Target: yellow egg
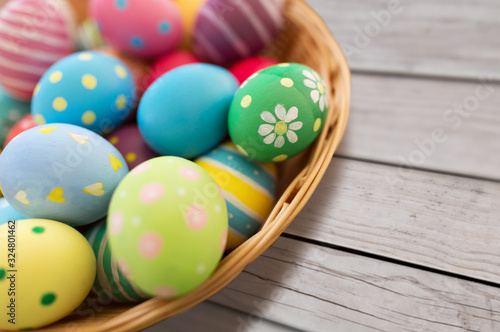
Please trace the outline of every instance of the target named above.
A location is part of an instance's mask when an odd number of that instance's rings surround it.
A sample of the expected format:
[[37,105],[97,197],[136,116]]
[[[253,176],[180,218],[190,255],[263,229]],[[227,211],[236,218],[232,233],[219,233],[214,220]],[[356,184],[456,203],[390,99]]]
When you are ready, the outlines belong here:
[[0,227],[0,305],[2,309],[0,315],[0,330],[14,330],[39,328],[57,321],[68,315],[82,303],[90,291],[95,277],[96,263],[93,251],[86,239],[77,231],[71,227],[55,221],[39,219],[28,219],[2,225]]
[[190,48],[192,35],[200,7],[208,0],[175,0],[175,2],[178,6],[181,12],[184,31],[183,44],[182,43],[183,48],[188,49]]

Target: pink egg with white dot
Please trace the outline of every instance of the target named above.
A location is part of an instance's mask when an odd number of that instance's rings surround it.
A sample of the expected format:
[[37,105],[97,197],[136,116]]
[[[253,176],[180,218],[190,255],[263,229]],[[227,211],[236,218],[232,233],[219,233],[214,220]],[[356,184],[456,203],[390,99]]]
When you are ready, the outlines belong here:
[[161,0],[92,0],[89,5],[92,18],[96,21],[100,31],[108,43],[114,48],[136,57],[148,59],[158,57],[174,50],[178,47],[182,39],[182,23],[180,10],[173,1]]

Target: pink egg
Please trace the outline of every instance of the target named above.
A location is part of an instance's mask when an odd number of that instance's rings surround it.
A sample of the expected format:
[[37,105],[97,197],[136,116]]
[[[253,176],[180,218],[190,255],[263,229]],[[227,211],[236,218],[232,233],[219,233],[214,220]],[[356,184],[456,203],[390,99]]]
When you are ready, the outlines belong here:
[[180,50],[164,56],[158,59],[151,65],[150,70],[148,74],[145,78],[144,85],[146,89],[157,79],[164,74],[173,69],[183,65],[202,62],[201,60],[191,53],[183,50]]
[[238,62],[230,68],[231,73],[236,77],[240,84],[242,83],[252,75],[257,72],[268,67],[279,64],[279,62],[271,58],[266,57],[262,56],[255,56],[240,61]]
[[74,13],[69,5],[63,0],[17,0],[8,2],[0,11],[0,66],[0,84],[12,95],[19,99],[30,100],[37,83],[46,70],[55,62],[74,51],[75,25]]
[[180,43],[182,39],[182,26],[180,10],[174,2],[165,0],[160,1],[144,0],[91,0],[90,5],[91,16],[97,23],[104,38],[116,49],[140,58],[152,58],[166,54],[174,50]]
[[208,0],[200,9],[193,33],[192,48],[195,54],[203,60],[221,65],[230,64],[241,59],[254,55],[273,42],[283,25],[284,19],[283,14],[284,0]]
[[105,137],[110,143],[114,145],[119,152],[123,155],[128,165],[129,169],[133,169],[143,162],[156,157],[159,156],[148,147],[140,134],[138,127],[134,124],[130,124],[121,127]]

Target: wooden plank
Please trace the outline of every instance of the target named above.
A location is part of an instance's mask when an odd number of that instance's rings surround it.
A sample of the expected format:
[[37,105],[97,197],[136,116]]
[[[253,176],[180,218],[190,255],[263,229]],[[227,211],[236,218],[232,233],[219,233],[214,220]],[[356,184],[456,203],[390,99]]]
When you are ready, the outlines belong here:
[[500,289],[488,286],[342,252],[289,239],[280,238],[268,251],[252,264],[229,286],[211,299],[216,302],[259,316],[266,317],[308,331],[495,331],[500,330]]
[[500,2],[490,0],[421,0],[417,1],[405,0],[364,0],[354,1],[332,0],[307,0],[320,14],[326,22],[344,50],[353,69],[380,72],[406,73],[436,76],[477,78],[490,76],[496,80],[500,80],[500,40],[497,35],[500,30]]
[[201,331],[208,332],[275,332],[292,332],[297,330],[285,326],[270,322],[270,321],[228,308],[211,302],[205,301],[192,309],[145,330],[145,332],[197,332]]
[[331,244],[354,249],[370,253],[500,284],[500,185],[492,182],[418,171],[413,171],[394,183],[392,177],[397,175],[397,168],[335,158],[309,202],[287,230],[286,233]]
[[[343,142],[337,153],[342,156],[441,171],[500,180],[500,111],[500,85],[480,82],[456,82],[445,80],[419,79],[387,76],[354,74],[353,79],[353,91],[350,121]],[[473,107],[465,106],[461,112],[454,105],[469,105]],[[437,131],[442,132],[438,139],[434,136]],[[477,107],[471,103],[478,101]]]

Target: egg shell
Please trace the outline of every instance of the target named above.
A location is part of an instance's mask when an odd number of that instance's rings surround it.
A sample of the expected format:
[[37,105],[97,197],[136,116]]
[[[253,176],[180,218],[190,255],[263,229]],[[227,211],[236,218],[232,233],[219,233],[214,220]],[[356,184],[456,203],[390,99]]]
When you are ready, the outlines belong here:
[[109,301],[120,303],[132,303],[141,301],[150,298],[130,282],[120,270],[117,265],[116,260],[113,259],[108,241],[108,235],[106,227],[106,221],[104,220],[95,224],[85,235],[86,238],[92,247],[97,263],[97,271],[95,280],[91,291],[99,297]]
[[66,123],[81,126],[98,133],[109,133],[126,120],[136,103],[136,89],[131,72],[123,62],[111,56],[95,51],[84,51],[68,56],[54,64],[42,77],[33,97],[31,108],[32,115],[38,124],[53,123]]
[[88,0],[69,0],[69,2],[73,9],[76,15],[76,19],[78,23],[82,22],[87,18],[88,14]]
[[17,122],[12,127],[8,132],[3,147],[7,146],[7,144],[19,134],[27,130],[37,126],[37,125],[32,116],[30,113],[29,113],[24,116]]
[[106,137],[107,140],[116,147],[124,157],[130,170],[131,169],[146,161],[159,156],[155,152],[151,150],[142,137],[136,124],[127,124]]
[[[11,329],[23,330],[40,328],[55,322],[68,315],[80,305],[89,293],[95,276],[96,263],[92,249],[84,237],[77,231],[71,227],[55,221],[36,219],[28,219],[12,224],[5,224],[0,226],[0,242],[5,253],[0,256],[0,304],[4,311],[3,317],[0,321],[0,330]],[[7,251],[7,246],[9,231],[13,231],[16,235],[15,246],[15,268],[9,266]],[[15,325],[9,323],[6,313],[13,297],[15,300]],[[12,280],[15,284],[15,296],[7,296]],[[10,278],[14,273],[16,278]],[[18,272],[8,271],[13,269]]]
[[194,28],[199,11],[201,7],[207,0],[174,0],[179,7],[182,19],[183,27],[183,35],[182,48],[189,49],[191,45],[191,40]]
[[149,72],[149,67],[147,62],[143,60],[131,57],[108,46],[103,46],[95,50],[106,54],[116,58],[124,63],[130,71],[132,73],[137,90],[139,99],[142,94],[146,89],[142,86],[146,76]]
[[96,22],[92,18],[87,18],[78,26],[76,38],[77,49],[80,51],[96,49],[105,45],[104,40],[100,32]]
[[75,29],[74,14],[65,0],[18,0],[11,1],[0,10],[0,39],[8,41],[0,45],[0,84],[13,96],[20,99],[29,101],[37,83],[42,75],[54,62],[74,51],[74,33]]
[[283,24],[283,0],[210,0],[201,7],[195,26],[193,34],[192,49],[202,60],[222,65],[229,64],[241,59],[254,55],[273,42]]
[[227,134],[227,115],[234,94],[238,87],[237,81],[231,73],[222,67],[208,64],[191,64],[176,68],[158,79],[145,93],[139,105],[138,116],[138,125],[142,135],[149,146],[160,155],[172,155],[190,159],[206,153],[220,143]]
[[325,83],[312,68],[299,64],[286,64],[277,65],[263,70],[257,73],[244,82],[236,94],[232,103],[228,119],[230,136],[240,152],[254,160],[264,162],[282,162],[298,154],[307,148],[317,137],[324,123],[327,111],[328,101],[328,93]]
[[154,58],[171,52],[179,46],[182,38],[182,24],[180,11],[176,4],[172,1],[118,0],[114,1],[106,0],[91,0],[90,5],[91,16],[98,22],[101,33],[111,46],[132,56],[143,58]]
[[251,76],[257,72],[271,66],[279,64],[279,62],[271,58],[262,56],[254,56],[240,61],[235,64],[229,69],[233,75],[237,78],[238,82],[241,84]]
[[220,260],[224,251],[227,239],[228,220],[226,204],[219,187],[207,172],[192,162],[178,157],[159,157],[146,162],[133,169],[119,185],[111,201],[108,217],[109,240],[112,252],[122,272],[139,288],[148,295],[171,298],[183,295],[195,289],[212,274]]
[[84,128],[66,124],[52,124],[35,127],[22,133],[9,143],[0,156],[0,183],[4,195],[13,208],[28,218],[45,218],[61,221],[73,226],[85,225],[103,218],[106,214],[111,195],[120,181],[128,172],[128,167],[123,157],[110,143],[100,136]]
[[1,199],[0,197],[0,225],[2,225],[8,222],[9,221],[26,219],[25,217],[20,214],[13,208],[10,205],[6,199],[2,197]]
[[145,78],[145,87],[147,88],[155,81],[160,77],[166,73],[174,69],[183,65],[190,64],[198,63],[203,62],[190,52],[183,50],[179,50],[159,58],[150,66],[149,74]]
[[29,113],[28,113],[12,126],[7,135],[4,143],[4,147],[13,139],[19,134],[27,130],[37,126],[39,124],[36,124],[31,114]]
[[200,166],[208,172],[214,179],[222,190],[227,204],[229,220],[229,230],[226,250],[233,250],[259,231],[261,227],[272,211],[276,198],[276,191],[277,169],[275,164],[267,164],[252,162],[240,154],[232,143],[225,143],[195,161]]
[[0,145],[3,146],[9,131],[23,116],[29,114],[30,110],[30,102],[21,101],[12,97],[0,86]]

